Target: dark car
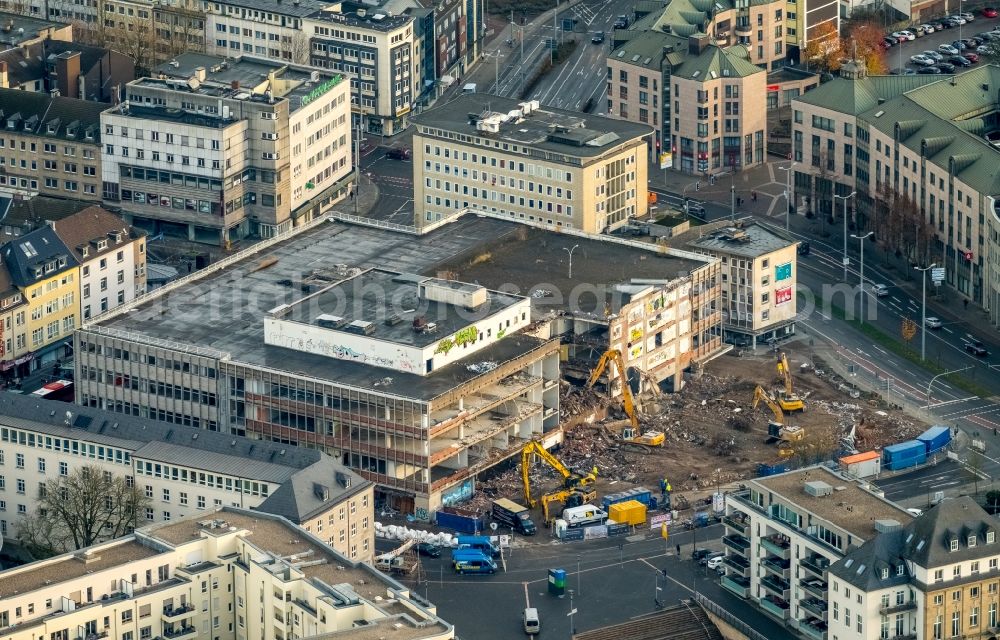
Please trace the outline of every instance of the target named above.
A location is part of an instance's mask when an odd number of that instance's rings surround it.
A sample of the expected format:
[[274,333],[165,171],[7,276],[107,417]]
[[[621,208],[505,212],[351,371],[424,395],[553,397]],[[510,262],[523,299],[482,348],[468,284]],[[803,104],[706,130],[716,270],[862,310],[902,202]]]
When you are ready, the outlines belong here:
[[944,62],[940,62],[936,65],[941,73],[948,74],[952,74],[956,72],[956,67],[952,64]]
[[429,543],[418,543],[415,548],[418,555],[434,558],[442,557],[441,551],[439,547]]
[[629,18],[625,15],[619,15],[616,19],[613,25],[613,28],[618,29],[627,29],[629,25]]
[[925,66],[927,67],[922,67],[917,70],[917,74],[925,75],[926,74],[941,74],[942,70],[937,66]]
[[974,49],[984,42],[978,38],[973,37],[971,38],[966,38],[962,40],[968,49]]
[[883,38],[884,41],[891,46],[896,44],[899,42],[898,39],[893,36],[889,35],[885,35]]
[[692,552],[692,559],[700,563],[702,559],[706,558],[714,552],[708,549],[697,549]]
[[598,31],[593,34],[591,41],[593,43],[603,43],[605,40],[605,33],[602,31]]
[[411,149],[404,147],[394,147],[388,149],[385,156],[390,159],[403,160],[411,160]]
[[951,46],[952,46],[960,51],[962,51],[968,48],[968,47],[964,42],[960,40],[957,40],[953,42],[952,41]]
[[801,241],[798,246],[797,251],[798,255],[802,256],[806,256],[810,255],[811,251],[811,246],[809,241]]
[[946,62],[955,66],[967,67],[972,65],[971,61],[966,58],[962,56],[952,56],[947,58]]
[[966,334],[964,341],[965,350],[969,353],[977,357],[985,357],[990,355],[982,342],[970,334]]
[[955,25],[951,21],[942,19],[942,20],[932,23],[935,28],[939,30],[944,29],[950,29]]

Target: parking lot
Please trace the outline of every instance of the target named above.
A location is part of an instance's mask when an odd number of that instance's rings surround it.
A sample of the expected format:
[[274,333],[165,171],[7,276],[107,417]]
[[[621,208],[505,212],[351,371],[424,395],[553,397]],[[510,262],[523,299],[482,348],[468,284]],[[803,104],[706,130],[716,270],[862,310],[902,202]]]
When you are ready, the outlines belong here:
[[[895,45],[886,51],[886,62],[890,69],[896,70],[909,68],[916,69],[920,66],[910,62],[910,57],[926,50],[937,50],[940,44],[949,44],[956,40],[975,36],[980,33],[991,30],[995,27],[1000,26],[1000,18],[984,18],[977,12],[973,22],[948,29],[938,30],[933,33],[918,37],[914,40]],[[986,61],[981,58],[979,62],[973,65],[982,64]]]

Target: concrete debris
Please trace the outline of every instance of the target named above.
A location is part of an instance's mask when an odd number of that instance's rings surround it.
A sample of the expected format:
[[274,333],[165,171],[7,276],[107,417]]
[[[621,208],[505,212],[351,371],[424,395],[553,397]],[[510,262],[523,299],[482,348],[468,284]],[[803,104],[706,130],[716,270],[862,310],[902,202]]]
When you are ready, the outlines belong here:
[[473,363],[466,366],[467,370],[474,373],[479,374],[486,373],[495,369],[498,367],[498,363],[491,361],[482,361],[484,362]]
[[552,297],[554,292],[544,289],[535,289],[530,292],[530,297],[537,299],[537,298]]
[[385,377],[374,383],[373,384],[374,387],[387,386],[391,385],[393,381],[393,377]]

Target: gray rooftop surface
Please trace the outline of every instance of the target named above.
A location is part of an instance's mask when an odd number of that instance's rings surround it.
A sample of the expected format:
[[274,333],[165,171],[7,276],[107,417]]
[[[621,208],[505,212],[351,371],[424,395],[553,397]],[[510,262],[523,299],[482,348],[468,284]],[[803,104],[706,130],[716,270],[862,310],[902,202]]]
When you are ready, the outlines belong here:
[[[445,276],[499,290],[530,296],[536,311],[545,309],[595,315],[604,319],[605,303],[616,313],[625,299],[615,286],[626,284],[633,278],[673,280],[705,265],[709,259],[699,260],[669,255],[660,251],[569,235],[560,234],[524,226],[520,232],[490,239],[447,261],[439,263],[426,271],[426,275]],[[573,279],[569,277],[569,251],[573,246]]]
[[[374,332],[368,338],[423,348],[440,341],[443,336],[456,332],[474,322],[495,314],[519,302],[520,298],[512,295],[494,291],[487,294],[487,303],[471,311],[459,308],[453,305],[418,298],[418,286],[419,282],[435,280],[430,278],[377,269],[365,272],[307,298],[294,305],[281,319],[310,324],[319,325],[319,314],[336,316],[348,321],[371,321]],[[417,315],[437,324],[436,332],[414,332],[412,322]],[[454,288],[475,289],[479,287],[465,287],[462,282],[447,283]],[[400,321],[393,324],[385,322],[391,316],[397,316]],[[343,331],[345,328],[329,330]]]
[[[266,82],[270,73],[278,72],[278,78],[298,84],[283,94],[275,94],[275,99],[288,98],[292,112],[300,107],[300,99],[328,80],[336,78],[345,79],[341,74],[319,71],[319,81],[314,83],[311,79],[312,68],[298,67],[279,62],[244,55],[237,58],[228,58],[197,53],[184,53],[153,69],[153,78],[146,78],[136,82],[147,85],[164,84],[161,75],[174,80],[171,84],[180,90],[191,91],[184,83],[195,74],[195,70],[202,66],[205,70],[205,82],[191,93],[232,98],[241,93],[250,93],[252,89]],[[232,82],[239,82],[239,88],[234,90]],[[259,100],[266,100],[266,96],[254,96]]]
[[[333,24],[345,24],[349,26],[377,31],[390,31],[405,25],[413,20],[413,15],[396,14],[365,5],[366,17],[359,17],[355,11],[351,13],[346,6],[343,13],[321,10],[309,15],[310,19],[319,20]],[[325,36],[315,36],[322,40]],[[376,19],[376,16],[381,16],[381,19]]]
[[[41,31],[49,29],[59,29],[65,27],[65,24],[13,13],[0,12],[0,24],[5,30],[0,33],[0,43],[16,46],[22,42],[37,37]],[[31,6],[31,3],[26,3],[26,6]],[[20,29],[25,30],[20,33]],[[6,30],[9,25],[10,29]]]
[[[753,481],[789,501],[863,540],[868,540],[876,535],[875,524],[876,520],[894,520],[905,526],[914,517],[902,507],[861,488],[856,482],[844,479],[824,467],[816,466],[759,479]],[[818,497],[805,492],[806,481],[819,481],[828,483],[834,490],[832,495]]]
[[273,0],[215,0],[221,4],[230,5],[241,9],[254,10],[281,15],[297,17],[304,17],[316,11],[335,3],[318,0],[298,0],[298,2]]
[[[543,346],[546,342],[516,333],[426,377],[264,344],[263,320],[267,312],[282,304],[290,304],[302,296],[303,273],[340,264],[361,268],[380,267],[407,273],[420,273],[482,243],[484,238],[497,238],[513,233],[522,227],[516,223],[466,216],[422,237],[336,222],[324,222],[220,270],[198,273],[187,285],[164,292],[94,323],[112,329],[228,353],[233,361],[293,372],[363,389],[378,388],[385,393],[428,401],[479,375],[467,369],[465,365],[482,361],[506,362]],[[262,268],[264,258],[276,258],[278,262]],[[385,377],[392,377],[393,384],[383,385]]]
[[686,246],[710,252],[721,252],[755,258],[789,246],[797,244],[797,242],[778,233],[751,222],[738,228],[733,227],[729,221],[695,227],[671,239],[671,246]]
[[[621,120],[559,109],[543,105],[537,110],[513,123],[502,124],[498,135],[478,131],[471,119],[491,112],[504,114],[517,109],[522,101],[486,94],[463,94],[412,118],[417,124],[463,134],[493,139],[575,157],[587,158],[602,155],[612,148],[627,144],[652,134],[653,130],[648,126]],[[550,140],[550,134],[558,135],[566,141]],[[564,127],[564,131],[557,132],[556,127]]]

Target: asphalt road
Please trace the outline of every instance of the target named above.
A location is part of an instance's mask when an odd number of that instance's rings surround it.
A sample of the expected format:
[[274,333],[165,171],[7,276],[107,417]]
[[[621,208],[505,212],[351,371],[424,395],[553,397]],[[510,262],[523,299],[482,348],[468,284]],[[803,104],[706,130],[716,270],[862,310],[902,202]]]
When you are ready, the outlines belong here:
[[364,180],[372,180],[379,188],[379,200],[368,216],[388,222],[405,225],[413,225],[413,169],[411,160],[390,159],[385,155],[389,147],[410,147],[412,142],[412,131],[407,131],[384,142],[380,137],[367,134],[367,138],[361,148],[361,166]]
[[982,18],[977,11],[975,21],[967,24],[926,35],[890,48],[886,53],[886,62],[891,69],[910,68],[918,68],[909,62],[911,56],[926,50],[936,50],[939,45],[974,36],[981,32],[988,31],[1000,23],[998,18],[990,19]]
[[885,498],[897,502],[906,502],[920,499],[920,504],[930,503],[936,493],[957,489],[970,479],[970,474],[964,467],[954,460],[946,460],[932,466],[927,466],[913,472],[877,481],[874,483],[885,492]]
[[[655,596],[668,606],[690,596],[694,588],[752,625],[772,640],[791,639],[792,635],[744,601],[720,588],[717,575],[690,560],[693,540],[692,531],[672,535],[669,544],[656,536],[646,540],[610,539],[572,543],[545,542],[544,532],[504,557],[505,569],[494,575],[457,575],[451,570],[449,553],[438,559],[423,559],[423,576],[405,582],[434,604],[442,618],[454,624],[461,639],[506,640],[523,636],[519,617],[526,606],[538,607],[543,637],[569,637],[571,629],[568,614],[571,609],[568,590],[574,590],[572,607],[577,610],[572,621],[578,632],[637,619],[658,611]],[[567,594],[561,598],[548,594],[547,573],[551,567],[567,570]],[[721,550],[721,524],[697,531],[698,548]],[[675,544],[682,544],[681,561],[676,556]],[[665,568],[669,574],[666,579],[656,573]]]

